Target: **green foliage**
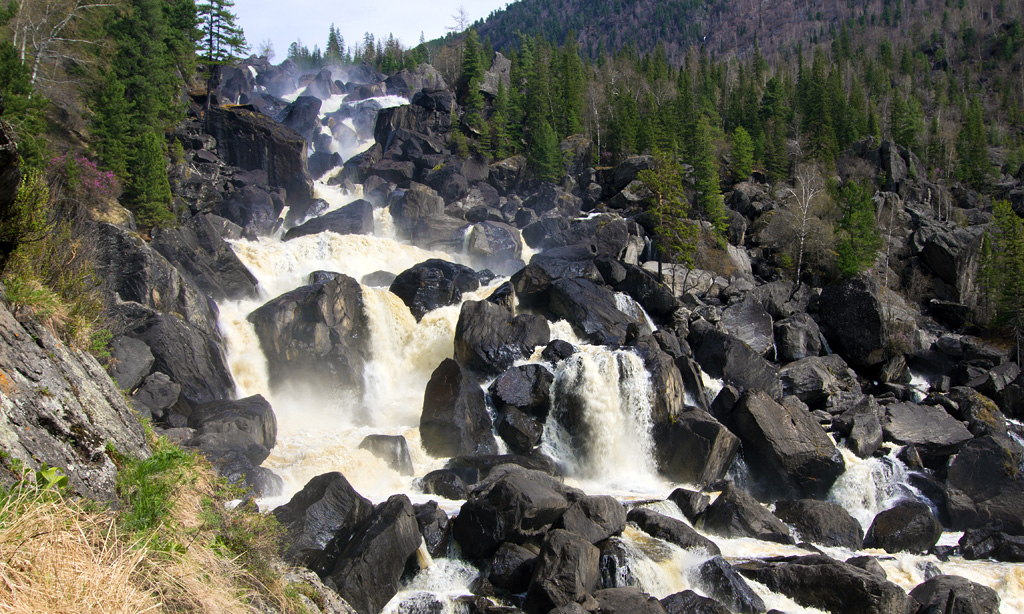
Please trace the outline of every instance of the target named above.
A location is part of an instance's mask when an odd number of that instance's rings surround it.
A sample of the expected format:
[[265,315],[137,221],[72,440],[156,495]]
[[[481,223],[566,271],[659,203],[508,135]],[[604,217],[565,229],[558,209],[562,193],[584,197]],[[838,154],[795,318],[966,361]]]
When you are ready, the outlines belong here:
[[18,152],[25,166],[32,168],[38,168],[42,166],[45,155],[45,144],[42,139],[46,124],[43,114],[47,101],[33,92],[29,68],[21,60],[18,52],[9,41],[4,40],[0,42],[0,90],[3,96],[4,118],[15,130],[18,146]]
[[666,261],[692,268],[698,236],[697,226],[689,218],[691,212],[683,187],[683,171],[679,164],[673,160],[657,155],[654,169],[641,171],[638,177],[652,195],[647,207],[647,214],[654,223],[659,262]]
[[875,209],[870,191],[855,182],[848,182],[838,190],[838,199],[842,214],[837,226],[838,243],[837,248],[837,269],[840,276],[850,277],[872,266],[883,243],[875,218]]
[[125,96],[125,85],[114,73],[109,73],[93,104],[94,112],[91,124],[93,143],[105,168],[113,172],[123,181],[130,180],[129,165],[129,147],[131,143],[130,123],[131,119],[131,107]]
[[967,113],[966,120],[960,131],[956,146],[959,160],[957,170],[957,175],[960,180],[978,191],[982,190],[988,185],[991,172],[991,164],[988,153],[988,144],[982,108],[979,98],[975,96]]
[[731,150],[733,177],[737,181],[743,181],[749,177],[753,168],[753,161],[754,147],[753,142],[749,134],[742,126],[738,126],[733,133],[731,141]]
[[697,201],[696,214],[700,219],[710,222],[719,236],[723,236],[728,224],[718,171],[718,165],[707,119],[702,116],[698,122],[697,131],[697,150],[693,161]]
[[142,134],[137,144],[137,149],[132,152],[131,167],[134,171],[125,185],[126,206],[132,211],[139,223],[146,227],[166,226],[173,224],[175,219],[169,208],[172,196],[167,173],[162,137],[158,133],[147,132]]
[[894,91],[891,103],[892,107],[890,115],[890,132],[895,143],[913,151],[917,149],[918,137],[923,131],[923,114],[920,105],[913,96],[906,98],[898,92]]
[[483,121],[481,115],[484,105],[483,96],[479,88],[484,72],[481,45],[475,29],[471,29],[466,33],[462,65],[462,73],[460,77],[459,86],[465,108],[465,118],[466,124],[475,130],[481,129]]
[[196,42],[196,52],[200,60],[208,66],[228,64],[237,60],[248,48],[242,28],[235,23],[237,17],[231,10],[234,5],[233,0],[210,0],[196,4],[196,15],[202,35]]
[[538,130],[532,134],[532,140],[527,158],[528,165],[542,182],[559,182],[563,176],[563,171],[558,141],[553,130],[547,121],[543,119]]
[[993,205],[993,222],[986,235],[982,251],[982,258],[980,283],[983,294],[983,301],[995,326],[1012,333],[1017,341],[1024,333],[1024,223],[1007,201],[996,201]]
[[63,470],[56,467],[49,467],[44,461],[35,472],[36,483],[38,488],[44,491],[52,489],[59,490],[66,488],[69,482],[68,476],[64,474]]
[[125,510],[120,519],[121,525],[129,531],[148,531],[158,528],[169,520],[175,492],[181,485],[193,483],[196,478],[196,468],[201,462],[196,452],[187,451],[161,438],[156,440],[152,455],[148,458],[139,459],[116,455],[115,461],[119,466],[116,488]]

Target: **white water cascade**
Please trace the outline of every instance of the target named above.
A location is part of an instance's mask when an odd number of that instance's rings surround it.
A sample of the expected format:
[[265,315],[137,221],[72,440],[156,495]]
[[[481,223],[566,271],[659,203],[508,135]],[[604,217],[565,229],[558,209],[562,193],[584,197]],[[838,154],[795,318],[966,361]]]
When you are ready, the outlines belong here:
[[[270,390],[267,363],[247,316],[268,300],[306,284],[311,271],[338,271],[358,280],[379,270],[397,274],[430,257],[471,264],[466,256],[422,249],[397,241],[388,209],[376,210],[374,235],[339,235],[328,232],[283,242],[277,237],[233,241],[234,251],[260,282],[259,299],[220,303],[220,321],[239,397],[262,393],[271,403],[278,418],[278,442],[265,466],[285,478],[284,496],[263,502],[266,508],[284,502],[315,476],[328,471],[341,471],[359,493],[377,503],[396,493],[405,493],[416,503],[432,498],[418,492],[411,476],[401,475],[358,444],[370,434],[403,435],[407,441],[416,477],[442,466],[446,459],[431,458],[420,446],[418,426],[426,381],[442,359],[452,356],[459,304],[430,311],[418,322],[401,300],[384,288],[362,286],[363,303],[370,333],[362,394],[287,387]],[[546,424],[541,450],[556,460],[569,475],[566,481],[590,494],[610,494],[624,501],[663,500],[674,487],[658,477],[654,466],[651,416],[653,388],[641,358],[632,352],[582,344],[566,321],[551,323],[551,338],[570,341],[580,351],[551,368],[555,371],[551,415]],[[686,551],[628,525],[620,538],[634,579],[644,591],[659,598],[688,588],[704,594],[692,577],[692,570],[708,559],[706,553]],[[867,528],[875,514],[905,496],[914,496],[905,467],[893,456],[863,460],[847,454],[847,470],[829,494]],[[456,556],[433,559],[421,552],[421,569],[384,608],[384,612],[461,612],[454,598],[467,593],[479,570]],[[953,561],[938,563],[944,572],[959,574],[997,589],[1007,612],[1024,610],[1024,567]],[[712,536],[728,560],[778,555],[808,554],[801,548],[753,540]],[[924,579],[922,563],[935,557],[900,555],[883,561],[891,579],[908,590]],[[318,182],[315,193],[334,210],[362,196],[361,185],[352,193]],[[818,614],[756,584],[750,583],[769,607],[793,613]],[[654,325],[631,298],[616,296],[618,308],[654,329]],[[482,300],[504,280],[465,295],[462,300]],[[658,511],[685,521],[675,504],[661,501]],[[711,399],[723,383],[703,375]],[[344,99],[336,96],[324,104],[325,113],[339,109]],[[461,502],[439,500],[443,510],[456,513]],[[365,142],[342,153],[351,154],[370,145]],[[380,99],[382,107],[406,102]],[[528,362],[541,362],[539,347]],[[848,558],[851,553],[835,552],[836,558]]]

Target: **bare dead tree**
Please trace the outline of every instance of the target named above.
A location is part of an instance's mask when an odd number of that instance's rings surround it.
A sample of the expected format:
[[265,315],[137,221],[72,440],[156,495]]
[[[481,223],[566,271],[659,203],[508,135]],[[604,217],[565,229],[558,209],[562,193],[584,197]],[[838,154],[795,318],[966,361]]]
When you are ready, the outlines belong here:
[[816,165],[803,164],[798,166],[794,174],[794,187],[784,186],[781,191],[788,196],[795,207],[797,225],[798,255],[795,273],[796,281],[796,289],[800,288],[804,262],[806,244],[812,225],[812,218],[816,217],[813,210],[817,200],[825,191],[824,184],[821,173]]

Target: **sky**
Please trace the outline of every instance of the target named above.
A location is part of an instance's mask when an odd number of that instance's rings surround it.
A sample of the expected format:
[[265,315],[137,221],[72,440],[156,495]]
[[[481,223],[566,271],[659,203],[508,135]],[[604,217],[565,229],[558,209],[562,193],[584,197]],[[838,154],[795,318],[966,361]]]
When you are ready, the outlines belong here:
[[387,38],[389,32],[408,49],[418,44],[421,32],[429,40],[442,36],[456,23],[453,17],[462,5],[471,23],[486,18],[493,10],[505,8],[512,0],[358,0],[354,1],[302,0],[235,0],[234,12],[254,53],[264,40],[271,39],[276,55],[273,62],[278,63],[286,59],[288,46],[298,39],[311,50],[317,44],[321,51],[325,48],[331,23],[341,31],[347,47],[362,41],[365,32],[371,32],[378,40]]

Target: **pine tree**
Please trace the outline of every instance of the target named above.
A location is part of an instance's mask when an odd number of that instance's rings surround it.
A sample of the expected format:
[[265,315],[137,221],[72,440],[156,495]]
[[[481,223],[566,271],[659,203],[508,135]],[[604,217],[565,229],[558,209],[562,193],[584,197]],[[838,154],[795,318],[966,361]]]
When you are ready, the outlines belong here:
[[733,177],[735,181],[743,181],[749,177],[753,168],[753,159],[754,147],[753,142],[749,134],[742,126],[738,126],[733,133],[731,141],[731,152]]
[[1017,347],[1018,357],[1024,342],[1024,222],[1014,211],[1008,201],[996,201],[993,205],[993,222],[987,234],[991,247],[983,256],[982,269],[983,289],[994,308],[993,324],[1011,334]]
[[230,10],[234,5],[233,0],[209,0],[196,5],[196,14],[202,34],[196,44],[196,53],[208,72],[207,83],[207,110],[210,106],[209,91],[219,84],[220,66],[236,61],[248,48],[242,29],[235,23],[236,17]]
[[463,99],[466,112],[465,121],[473,130],[479,130],[482,126],[481,114],[484,106],[483,96],[479,88],[484,72],[480,42],[474,27],[466,33],[463,52],[462,71],[459,82],[459,89]]
[[129,148],[131,141],[131,107],[125,96],[125,88],[123,82],[112,72],[107,77],[94,103],[94,114],[91,124],[94,145],[104,168],[114,173],[123,182],[129,178]]
[[988,154],[988,146],[980,100],[975,96],[967,113],[965,122],[961,129],[956,146],[959,160],[957,171],[958,179],[977,190],[982,190],[988,185],[991,166]]
[[538,128],[532,134],[530,147],[527,158],[528,165],[542,182],[559,182],[562,178],[563,172],[558,140],[553,130],[547,120],[543,120]]
[[124,187],[127,204],[140,223],[145,227],[164,226],[173,223],[174,217],[169,208],[172,196],[168,179],[162,136],[154,132],[146,131],[137,139],[138,147],[133,151],[130,162],[133,172]]
[[699,218],[712,224],[719,236],[723,236],[728,224],[728,220],[725,209],[714,146],[711,139],[710,128],[706,118],[702,116],[698,122],[697,128],[696,155],[693,162],[697,203],[696,212]]
[[839,198],[842,215],[838,223],[837,269],[842,277],[850,277],[872,266],[883,242],[875,219],[875,208],[869,191],[853,181],[845,184],[839,191]]
[[[663,261],[685,266],[688,270],[693,268],[698,235],[697,226],[689,219],[690,209],[683,188],[683,172],[679,164],[673,160],[657,155],[653,169],[641,171],[637,177],[652,194],[647,209],[647,214],[653,222],[660,278]],[[673,268],[673,291],[676,279]]]
[[332,63],[339,64],[343,63],[344,53],[344,39],[332,23],[330,26],[328,40],[324,56],[324,60],[328,63]]

